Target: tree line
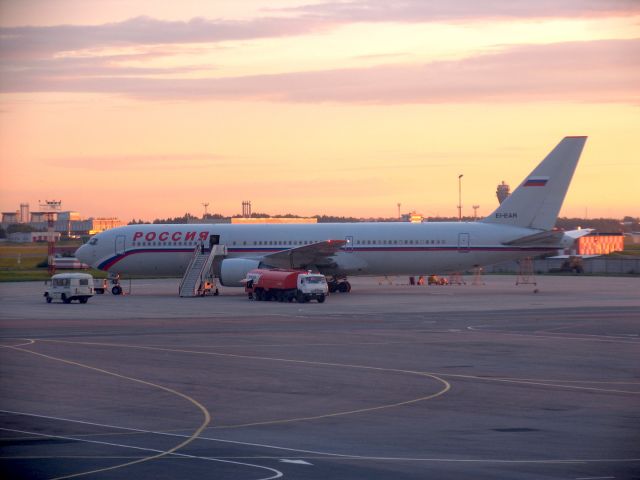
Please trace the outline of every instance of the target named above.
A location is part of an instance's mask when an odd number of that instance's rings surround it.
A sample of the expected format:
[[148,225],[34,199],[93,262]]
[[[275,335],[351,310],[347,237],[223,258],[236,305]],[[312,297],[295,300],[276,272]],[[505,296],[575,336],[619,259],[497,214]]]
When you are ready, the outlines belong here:
[[[559,217],[556,223],[556,228],[567,230],[573,230],[579,228],[593,228],[600,232],[621,232],[640,231],[640,218],[625,216],[622,220],[614,218],[575,218]],[[156,219],[150,222],[139,219],[130,221],[128,225],[143,224],[181,224],[196,223],[200,221],[205,223],[212,220],[223,220],[230,217],[215,213],[199,217],[186,213],[182,216]],[[399,220],[395,217],[378,217],[362,218],[345,216],[315,215],[311,218],[316,218],[318,223],[395,222]],[[289,213],[282,215],[271,215],[264,213],[253,213],[251,218],[304,218],[301,216]],[[427,222],[456,222],[458,217],[428,217]],[[463,221],[474,221],[473,217],[463,217]],[[235,215],[231,218],[238,218],[242,215]]]

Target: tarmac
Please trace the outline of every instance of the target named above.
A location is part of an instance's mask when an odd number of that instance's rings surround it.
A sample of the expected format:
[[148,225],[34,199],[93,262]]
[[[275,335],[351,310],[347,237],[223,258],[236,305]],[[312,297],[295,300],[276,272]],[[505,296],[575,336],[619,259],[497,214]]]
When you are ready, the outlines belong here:
[[535,284],[515,285],[516,276],[487,276],[478,284],[447,286],[409,286],[408,279],[352,278],[352,293],[330,295],[325,303],[250,302],[239,289],[222,289],[219,297],[179,298],[177,279],[123,281],[127,296],[96,295],[86,304],[45,303],[41,282],[0,284],[0,475],[6,479],[128,478],[253,480],[277,478],[304,479],[625,479],[640,478],[640,277],[538,276]]

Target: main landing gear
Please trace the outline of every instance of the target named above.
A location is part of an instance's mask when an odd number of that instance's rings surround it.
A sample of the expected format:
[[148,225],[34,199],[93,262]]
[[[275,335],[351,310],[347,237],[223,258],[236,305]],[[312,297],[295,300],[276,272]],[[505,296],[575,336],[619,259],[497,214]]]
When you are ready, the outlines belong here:
[[328,281],[328,285],[329,293],[333,293],[337,292],[344,293],[349,293],[351,290],[351,285],[346,279],[346,277],[342,278],[334,277]]

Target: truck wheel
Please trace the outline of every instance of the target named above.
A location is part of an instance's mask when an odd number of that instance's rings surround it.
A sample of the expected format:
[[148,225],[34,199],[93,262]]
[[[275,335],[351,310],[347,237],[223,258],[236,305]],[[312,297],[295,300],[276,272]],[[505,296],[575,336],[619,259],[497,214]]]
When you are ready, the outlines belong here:
[[47,294],[46,296],[45,294],[45,298],[47,303],[51,303],[52,301],[52,297]]
[[305,301],[304,294],[303,296],[302,292],[297,292],[296,297],[296,301],[299,303],[304,303]]
[[85,304],[88,302],[88,297],[80,297],[79,300],[80,303]]
[[66,304],[67,304],[71,303],[71,299],[66,296],[67,295],[63,293],[61,296],[62,301]]
[[114,285],[111,291],[111,293],[114,295],[121,295],[122,293],[122,288],[118,285]]
[[317,297],[317,302],[320,303],[324,303],[325,299],[325,296],[323,295],[321,295]]

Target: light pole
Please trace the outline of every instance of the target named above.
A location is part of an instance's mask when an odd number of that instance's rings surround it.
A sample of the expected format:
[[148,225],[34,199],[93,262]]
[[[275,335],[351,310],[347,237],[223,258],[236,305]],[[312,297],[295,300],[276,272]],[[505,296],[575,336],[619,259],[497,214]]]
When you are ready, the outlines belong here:
[[461,212],[462,208],[461,197],[461,180],[463,176],[463,174],[461,174],[458,176],[459,190],[459,201],[458,205],[459,215],[459,221],[461,221],[462,217]]

